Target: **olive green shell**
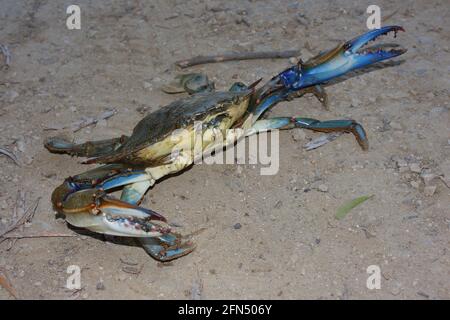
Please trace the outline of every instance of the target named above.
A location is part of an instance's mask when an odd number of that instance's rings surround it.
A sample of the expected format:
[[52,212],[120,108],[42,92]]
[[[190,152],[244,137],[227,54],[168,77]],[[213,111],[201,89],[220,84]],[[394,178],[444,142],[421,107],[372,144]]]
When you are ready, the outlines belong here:
[[200,121],[209,115],[226,111],[228,107],[238,103],[244,99],[248,99],[252,90],[244,90],[240,92],[213,92],[199,93],[176,101],[156,111],[149,114],[140,121],[134,129],[132,134],[119,148],[107,155],[99,157],[94,159],[90,159],[89,163],[107,163],[127,161],[133,153],[147,147],[168,137],[174,130],[188,127],[196,121]]

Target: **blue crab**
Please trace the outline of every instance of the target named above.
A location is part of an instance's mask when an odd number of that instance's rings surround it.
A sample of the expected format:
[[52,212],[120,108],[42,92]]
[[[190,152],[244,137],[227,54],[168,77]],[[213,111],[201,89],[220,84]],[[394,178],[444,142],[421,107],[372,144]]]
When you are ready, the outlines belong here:
[[[190,253],[195,247],[190,238],[175,233],[162,215],[139,205],[146,191],[163,177],[180,171],[191,165],[195,159],[192,142],[195,121],[201,121],[203,134],[202,151],[206,153],[219,143],[229,145],[246,136],[267,130],[301,128],[324,132],[339,131],[352,133],[363,150],[368,149],[368,139],[363,127],[355,120],[335,120],[323,121],[302,117],[280,117],[269,119],[261,119],[261,115],[268,109],[281,101],[288,101],[311,92],[326,106],[327,96],[321,84],[349,72],[402,54],[407,51],[399,47],[389,48],[380,45],[364,49],[369,42],[391,32],[404,31],[400,26],[387,26],[366,33],[320,54],[305,62],[299,63],[283,71],[258,88],[259,80],[248,86],[242,83],[236,83],[227,91],[215,91],[209,86],[199,86],[207,89],[176,101],[148,115],[137,124],[131,135],[105,140],[74,144],[59,138],[49,138],[44,145],[51,152],[69,154],[73,156],[87,157],[86,163],[102,163],[100,167],[66,179],[52,194],[52,202],[56,211],[63,214],[69,224],[103,234],[138,238],[148,254],[160,261],[167,261]],[[223,134],[225,141],[217,141],[214,132],[227,130],[235,127],[239,133],[230,138]],[[122,187],[121,199],[116,199],[108,193]],[[173,151],[176,147],[178,151],[174,157]]]

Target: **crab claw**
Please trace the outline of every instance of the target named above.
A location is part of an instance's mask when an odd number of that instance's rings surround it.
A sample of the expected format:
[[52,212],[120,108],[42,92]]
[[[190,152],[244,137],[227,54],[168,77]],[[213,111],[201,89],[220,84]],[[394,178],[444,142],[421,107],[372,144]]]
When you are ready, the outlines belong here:
[[329,51],[322,53],[315,57],[300,65],[300,70],[301,75],[299,81],[294,87],[300,86],[302,87],[320,84],[333,78],[338,77],[350,71],[368,66],[375,63],[398,56],[406,52],[406,49],[401,48],[397,45],[381,45],[364,48],[369,42],[377,40],[381,36],[393,32],[395,38],[399,31],[405,31],[401,26],[387,26],[382,28],[370,31],[364,34],[344,43]]
[[165,222],[167,221],[163,216],[151,210],[127,203],[113,198],[107,195],[103,191],[93,188],[84,188],[73,187],[77,184],[67,179],[60,187],[56,188],[52,195],[52,201],[54,206],[57,211],[65,215],[66,220],[72,225],[85,228],[95,232],[112,235],[134,237],[158,237],[171,232],[170,228],[150,222],[155,220]]
[[379,29],[373,30],[352,40],[348,41],[343,45],[343,49],[345,49],[344,55],[350,58],[351,60],[350,64],[352,69],[360,68],[374,63],[398,56],[406,52],[406,49],[398,47],[398,45],[382,46],[384,45],[370,47],[365,50],[362,48],[371,41],[374,41],[382,35],[386,35],[393,31],[395,39],[399,31],[405,31],[401,26],[388,26]]
[[387,26],[382,28],[370,31],[349,41],[341,44],[331,50],[323,52],[307,61],[287,69],[269,81],[260,95],[262,99],[271,92],[281,90],[280,96],[308,87],[321,84],[334,78],[341,76],[350,71],[368,66],[375,63],[398,56],[408,51],[394,44],[376,46],[364,48],[369,42],[374,41],[379,37],[393,32],[395,38],[399,31],[405,31],[401,26]]
[[189,240],[182,242],[183,237],[178,234],[174,233],[170,233],[161,236],[157,238],[140,238],[139,240],[142,246],[147,253],[156,259],[160,261],[165,262],[175,259],[188,254],[194,250],[196,246]]
[[[88,174],[66,179],[63,184],[56,188],[52,195],[52,202],[55,210],[64,215],[67,222],[74,226],[88,229],[94,232],[117,236],[133,237],[138,239],[147,253],[159,261],[169,261],[185,255],[195,250],[195,245],[181,236],[172,232],[165,217],[155,211],[141,207],[131,203],[113,198],[105,192],[124,183],[136,180],[139,175],[144,176],[140,171],[122,173],[110,178],[108,173],[114,167],[108,167],[94,169]],[[85,176],[93,178],[109,177],[100,183],[92,184]],[[95,182],[99,179],[91,179]],[[159,223],[152,222],[157,220]]]

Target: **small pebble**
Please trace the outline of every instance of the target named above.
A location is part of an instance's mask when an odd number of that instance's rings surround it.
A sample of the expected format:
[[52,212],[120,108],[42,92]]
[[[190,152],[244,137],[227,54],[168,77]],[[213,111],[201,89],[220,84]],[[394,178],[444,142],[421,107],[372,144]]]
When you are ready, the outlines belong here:
[[103,281],[101,281],[97,283],[96,288],[98,290],[105,290],[105,287]]
[[239,223],[237,223],[232,227],[236,230],[241,229],[242,225]]
[[152,87],[152,84],[150,82],[144,81],[143,86],[145,89],[148,89]]
[[322,192],[328,192],[328,186],[324,184],[322,184],[318,186],[318,190]]

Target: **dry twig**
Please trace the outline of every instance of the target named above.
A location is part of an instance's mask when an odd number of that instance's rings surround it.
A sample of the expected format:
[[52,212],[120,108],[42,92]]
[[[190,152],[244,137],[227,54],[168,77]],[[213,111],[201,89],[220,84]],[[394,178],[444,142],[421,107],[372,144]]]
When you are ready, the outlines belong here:
[[181,68],[185,68],[201,64],[222,62],[227,61],[245,60],[258,59],[274,59],[295,57],[300,55],[300,50],[287,50],[285,51],[275,51],[253,52],[232,53],[228,53],[216,55],[206,56],[197,56],[190,59],[177,61],[175,64]]
[[2,237],[8,233],[14,230],[25,223],[31,221],[34,215],[39,203],[40,199],[40,196],[35,202],[35,203],[28,208],[23,214],[22,216],[15,221],[3,231],[0,231],[0,237]]
[[69,128],[74,132],[76,132],[82,129],[91,125],[97,124],[99,121],[108,119],[117,114],[116,108],[111,110],[108,110],[96,117],[83,117],[82,119],[75,122],[70,125],[53,125],[46,127],[44,127],[44,130],[60,130],[64,129]]
[[31,234],[7,234],[3,236],[1,236],[5,239],[15,239],[34,238],[42,238],[61,237],[75,237],[78,235],[72,234],[53,233],[47,232],[41,232],[43,233]]

